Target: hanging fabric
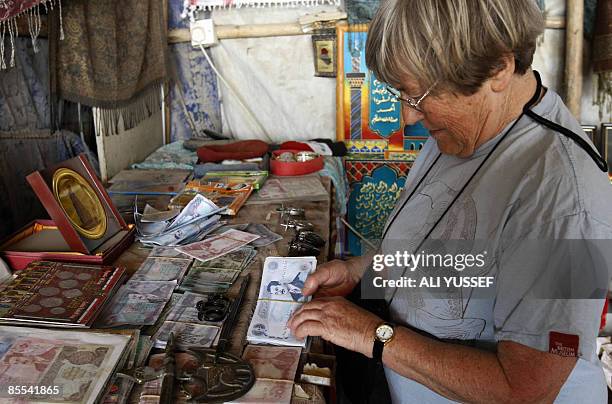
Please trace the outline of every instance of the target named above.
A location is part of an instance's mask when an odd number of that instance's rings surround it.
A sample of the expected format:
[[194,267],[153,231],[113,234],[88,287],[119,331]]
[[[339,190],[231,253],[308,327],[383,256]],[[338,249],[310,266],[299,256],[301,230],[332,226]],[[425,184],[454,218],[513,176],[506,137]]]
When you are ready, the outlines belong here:
[[122,129],[131,129],[161,109],[161,87],[167,76],[167,40],[163,6],[164,2],[157,0],[73,0],[64,4],[65,40],[58,43],[57,52],[57,69],[58,93],[61,98],[74,102],[98,108],[97,125],[102,135],[116,134]]
[[597,6],[596,20],[593,44],[593,70],[598,76],[598,82],[595,103],[600,107],[600,119],[603,120],[606,115],[608,120],[612,114],[612,0],[599,0]]
[[[60,40],[64,37],[62,17],[61,0],[0,0],[0,70],[6,69],[15,66],[15,39],[19,33],[17,19],[24,15],[27,19],[28,30],[30,35],[34,52],[38,52],[38,37],[42,26],[41,19],[41,6],[45,14],[56,6],[59,8],[60,28]],[[7,50],[5,42],[8,39],[8,48]]]
[[30,38],[19,37],[15,39],[15,68],[0,70],[0,131],[18,131],[48,128],[50,119],[49,96],[48,51],[48,43],[46,39],[39,40],[39,53],[34,53]]
[[[190,43],[178,43],[169,45],[170,61],[170,107],[171,141],[186,140],[194,137],[207,138],[203,130],[208,129],[219,133],[222,131],[220,102],[216,76],[199,48],[192,47]],[[183,0],[168,0],[168,25],[170,30],[177,29],[189,29],[189,21],[180,17],[183,10]]]

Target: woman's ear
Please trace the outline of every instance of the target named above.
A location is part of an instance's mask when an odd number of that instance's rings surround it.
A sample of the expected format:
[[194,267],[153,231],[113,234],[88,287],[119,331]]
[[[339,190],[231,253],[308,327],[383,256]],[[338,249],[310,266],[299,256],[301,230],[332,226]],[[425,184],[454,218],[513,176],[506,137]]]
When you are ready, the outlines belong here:
[[507,88],[510,83],[515,71],[515,62],[513,54],[508,54],[502,58],[502,68],[497,71],[489,80],[490,81],[491,89],[495,92],[503,92]]

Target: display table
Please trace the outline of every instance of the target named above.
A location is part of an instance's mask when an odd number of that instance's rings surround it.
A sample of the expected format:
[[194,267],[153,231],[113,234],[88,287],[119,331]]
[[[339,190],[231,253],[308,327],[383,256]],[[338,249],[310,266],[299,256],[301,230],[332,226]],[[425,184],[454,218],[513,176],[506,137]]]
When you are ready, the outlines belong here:
[[[283,236],[283,240],[259,249],[256,258],[247,269],[242,272],[241,277],[251,274],[251,280],[244,298],[234,329],[233,336],[228,346],[229,352],[240,356],[245,344],[247,331],[251,316],[255,308],[262,274],[263,262],[267,256],[287,256],[288,243],[293,237],[293,229],[286,230],[280,225],[279,216],[275,211],[280,206],[301,208],[305,210],[306,219],[314,225],[315,231],[323,237],[327,242],[318,259],[319,264],[326,261],[330,250],[330,238],[331,180],[326,177],[321,177],[322,184],[328,192],[326,196],[311,199],[307,201],[301,200],[291,200],[277,201],[267,204],[245,204],[235,217],[226,216],[222,217],[230,224],[251,223],[265,224],[273,231]],[[114,265],[125,267],[130,274],[134,273],[147,257],[150,250],[143,247],[139,242],[136,242],[115,261]],[[236,295],[240,283],[238,279],[228,292],[230,299]],[[164,203],[163,197],[156,200],[160,205]]]

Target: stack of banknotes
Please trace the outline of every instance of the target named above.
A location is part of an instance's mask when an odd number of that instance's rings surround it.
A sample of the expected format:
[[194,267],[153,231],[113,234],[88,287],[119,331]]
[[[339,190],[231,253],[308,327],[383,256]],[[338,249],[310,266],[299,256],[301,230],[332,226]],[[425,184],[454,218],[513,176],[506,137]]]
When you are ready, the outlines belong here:
[[98,328],[105,328],[130,325],[137,326],[149,326],[155,324],[160,316],[164,308],[170,299],[177,285],[177,281],[150,281],[130,280],[121,287],[106,306],[94,325]]
[[255,257],[257,253],[254,247],[244,246],[225,255],[203,262],[196,260],[187,274],[183,279],[178,290],[200,293],[223,293],[232,285],[243,270],[248,267]]
[[316,257],[267,257],[264,264],[261,284],[257,304],[247,334],[247,341],[256,344],[266,344],[304,347],[306,343],[305,339],[296,338],[287,327],[287,323],[292,314],[312,298],[303,296],[302,291],[306,279],[316,268],[317,262]]
[[183,210],[177,209],[165,211],[159,211],[147,204],[143,212],[134,211],[134,217],[137,229],[137,239],[147,246],[176,246],[189,244],[200,240],[208,234],[222,225],[219,221],[221,217],[220,213],[224,210],[202,195],[196,195]]
[[206,347],[210,347],[216,344],[223,321],[212,322],[199,319],[198,314],[197,303],[200,301],[207,302],[209,295],[187,292],[185,293],[174,293],[155,326],[148,328],[145,332],[154,336],[152,338],[156,348],[165,348],[167,343],[170,332],[174,333],[175,341],[178,348],[185,349],[195,346]]

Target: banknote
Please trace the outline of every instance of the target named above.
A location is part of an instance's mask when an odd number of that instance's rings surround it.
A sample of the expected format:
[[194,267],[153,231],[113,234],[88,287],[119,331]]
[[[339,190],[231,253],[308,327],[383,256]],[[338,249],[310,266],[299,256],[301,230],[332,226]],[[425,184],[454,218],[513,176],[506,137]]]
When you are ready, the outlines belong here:
[[166,319],[172,308],[181,298],[182,294],[178,293],[178,289],[174,291],[176,292],[172,294],[169,301],[167,302],[162,311],[159,315],[156,321],[153,325],[143,327],[142,330],[143,333],[150,336],[155,334],[163,324]]
[[61,393],[64,398],[74,402],[85,402],[88,400],[87,393],[87,389],[100,371],[101,365],[105,357],[111,354],[112,347],[88,344],[81,344],[77,346],[64,346],[47,371],[44,376],[37,384],[43,386],[62,386]]
[[213,231],[218,228],[222,226],[221,225],[217,220],[217,222],[208,227],[203,228],[198,232],[182,240],[180,244],[185,245],[200,241],[204,239],[207,236]]
[[[134,217],[138,233],[138,239],[146,245],[173,245],[186,244],[185,239],[189,242],[196,241],[205,235],[207,231],[214,230],[209,225],[212,221],[208,218],[215,213],[219,213],[222,211],[215,204],[203,197],[195,199],[187,206],[183,210],[169,211],[175,213],[174,221],[170,219],[170,214],[158,211],[148,205],[145,208],[145,213],[141,214],[135,208]],[[165,214],[169,219],[167,220],[147,220],[146,212],[149,219],[160,219]],[[213,221],[217,223],[218,219]]]
[[226,293],[229,287],[225,284],[200,284],[189,282],[185,282],[185,279],[179,286],[179,290],[185,292],[190,292],[200,294],[209,294]]
[[193,267],[185,278],[185,283],[212,284],[224,284],[231,285],[239,275],[240,271],[230,270],[219,268]]
[[259,236],[237,230],[232,229],[223,233],[212,236],[202,241],[176,248],[177,250],[201,261],[207,261],[221,256],[236,250],[253,241],[259,238]]
[[214,215],[212,216],[198,219],[164,231],[160,233],[156,233],[151,235],[145,235],[139,234],[138,239],[140,241],[145,245],[153,247],[154,246],[176,246],[185,243],[185,240],[190,240],[195,237],[204,237],[208,232],[213,231],[217,226],[221,215]]
[[262,278],[259,294],[259,299],[268,299],[289,301],[302,303],[308,300],[303,296],[302,291],[306,277],[316,269],[316,257],[267,257],[264,263]]
[[306,278],[315,270],[317,261],[315,257],[267,257],[264,263],[262,278],[257,304],[247,334],[247,340],[254,343],[291,346],[305,346],[307,339],[299,339],[292,335],[287,326],[288,321],[292,314],[300,308],[305,302],[309,301],[312,297],[305,297],[302,292]]
[[117,294],[121,300],[136,300],[136,301],[145,299],[148,301],[160,301],[167,302],[169,299],[177,283],[176,281],[166,281],[162,282],[158,281],[135,281],[131,280],[124,284]]
[[175,218],[180,213],[180,209],[174,209],[166,211],[161,211],[154,208],[150,205],[146,204],[140,219],[143,222],[165,222]]
[[120,377],[115,375],[111,380],[108,387],[105,395],[100,404],[125,404],[129,397],[129,395],[132,390],[134,386],[134,381],[126,378]]
[[214,203],[198,193],[189,203],[188,205],[183,208],[178,216],[169,224],[168,229],[175,228],[200,218],[207,217],[222,210]]
[[177,348],[184,350],[193,347],[201,347],[208,348],[213,346],[219,332],[220,328],[215,326],[199,324],[166,321],[154,336],[156,348],[164,349],[170,333],[174,333]]
[[181,259],[192,260],[192,258],[175,250],[175,247],[158,246],[154,246],[151,250],[149,254],[149,258],[155,257],[166,258],[174,258]]
[[11,398],[6,386],[57,386],[56,391],[48,393],[20,395],[20,402],[68,402],[77,404],[94,403],[103,397],[104,388],[116,366],[124,354],[130,338],[129,336],[82,332],[42,330],[32,328],[0,327],[0,402],[9,402]]
[[316,385],[305,383],[294,383],[294,392],[291,403],[294,404],[326,404],[326,400],[321,387]]
[[239,224],[225,224],[221,227],[213,232],[212,234],[219,234],[231,229],[234,229],[242,231],[246,231],[246,229],[249,225],[249,223],[241,223]]
[[165,258],[147,258],[141,265],[137,271],[132,275],[131,280],[136,281],[171,281],[175,280],[179,282],[190,267],[191,261],[179,259]]
[[139,237],[153,237],[164,232],[166,230],[168,223],[166,222],[144,222],[140,221],[140,218],[136,218],[135,221]]
[[257,248],[266,246],[276,242],[283,239],[284,237],[272,231],[264,224],[249,224],[245,230],[247,232],[258,235],[261,237],[249,244]]
[[178,300],[174,302],[166,318],[167,321],[214,325],[220,327],[224,322],[214,322],[200,321],[198,318],[198,311],[196,306],[199,301],[204,301],[205,303],[208,299],[208,295],[187,292],[176,296],[179,296]]
[[298,346],[305,347],[306,343],[306,339],[299,339],[292,334],[287,326],[287,322],[294,312],[298,310],[302,305],[298,303],[266,300],[258,300],[247,334],[247,341],[258,344],[267,344],[289,346]]
[[285,380],[293,381],[299,362],[302,349],[299,347],[278,347],[268,346],[248,345],[244,351],[242,357],[250,362],[254,369],[256,378],[261,378]]
[[275,404],[289,404],[291,400],[294,383],[292,381],[280,380],[256,379],[255,383],[248,392],[247,394],[231,402],[237,404],[262,404],[266,403]]
[[257,252],[253,247],[245,246],[220,257],[212,259],[203,263],[199,261],[194,262],[194,266],[198,267],[221,268],[239,271],[246,268],[257,254]]
[[249,201],[250,204],[269,204],[273,201],[302,200],[316,200],[321,197],[325,197],[329,194],[323,186],[319,175],[305,175],[303,176],[287,177],[269,178],[256,194],[252,195]]
[[225,232],[221,234],[228,238],[238,241],[241,241],[245,243],[249,243],[255,240],[260,237],[258,235],[254,235],[247,232],[242,231],[233,229],[231,229],[227,232]]
[[122,325],[154,325],[167,303],[170,299],[177,284],[177,281],[129,281],[119,289],[114,297],[97,321],[96,327],[110,327]]
[[140,335],[136,348],[135,357],[135,363],[137,367],[144,365],[153,347],[153,342],[150,336],[146,335]]

